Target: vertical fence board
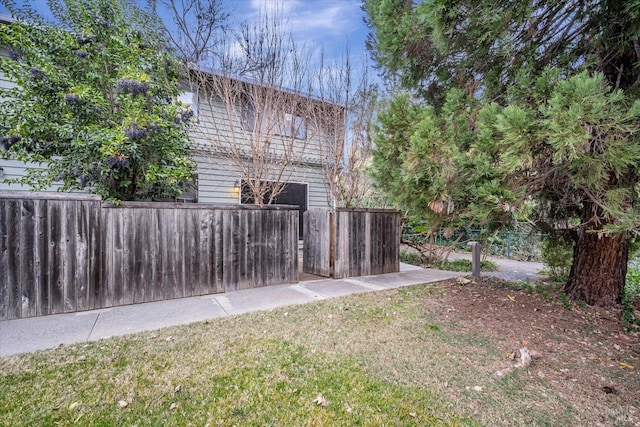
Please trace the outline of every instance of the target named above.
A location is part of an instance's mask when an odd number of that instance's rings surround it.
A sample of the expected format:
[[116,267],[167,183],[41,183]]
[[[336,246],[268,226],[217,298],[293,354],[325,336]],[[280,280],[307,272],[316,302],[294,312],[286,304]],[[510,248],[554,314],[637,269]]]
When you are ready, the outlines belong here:
[[121,237],[120,242],[122,246],[120,251],[121,255],[121,295],[120,304],[125,305],[132,304],[134,300],[134,295],[139,277],[134,275],[135,271],[135,260],[136,256],[135,252],[136,232],[136,224],[133,223],[132,210],[124,208],[121,212],[121,223],[120,227],[121,233]]
[[223,272],[224,256],[223,258],[224,250],[223,242],[224,240],[224,230],[222,222],[223,215],[223,211],[219,210],[213,211],[213,223],[212,228],[214,233],[211,242],[211,249],[213,254],[214,268],[213,274],[215,281],[216,288],[218,292],[225,292],[226,287],[224,281]]
[[149,253],[149,262],[147,266],[150,271],[147,273],[148,279],[146,285],[145,297],[147,302],[159,300],[162,298],[162,294],[160,286],[161,275],[160,238],[159,228],[160,214],[160,210],[156,210],[148,214],[149,221],[147,230],[149,238],[147,246],[147,250]]
[[234,267],[233,263],[234,259],[234,245],[233,243],[235,239],[233,221],[233,213],[230,211],[224,211],[222,220],[223,234],[223,266],[222,270],[223,280],[225,284],[225,292],[230,290],[233,291],[237,290],[237,281],[233,281]]
[[8,264],[9,260],[8,247],[8,238],[9,232],[8,222],[6,217],[8,200],[0,199],[0,320],[8,320],[8,283],[9,271]]
[[273,231],[276,226],[276,217],[272,212],[268,212],[267,216],[266,224],[266,228],[265,232],[268,237],[267,243],[268,251],[267,262],[267,266],[273,266],[272,268],[268,268],[267,273],[267,285],[276,281],[279,274],[279,269],[275,262],[277,257],[278,249],[278,241],[270,238]]
[[260,226],[262,231],[261,240],[262,249],[261,264],[260,273],[262,277],[263,282],[263,286],[267,286],[270,282],[270,278],[269,276],[270,272],[269,265],[269,259],[272,249],[270,246],[270,240],[268,235],[269,225],[269,213],[265,211],[265,215],[261,215],[260,222]]
[[134,209],[130,209],[129,214],[132,219],[131,235],[128,244],[132,246],[130,249],[132,281],[131,290],[133,303],[139,303],[151,301],[150,297],[146,267],[150,262],[148,255],[148,248],[150,237],[150,231],[149,227],[151,216],[144,212]]
[[50,314],[56,314],[64,312],[64,254],[61,242],[63,238],[64,227],[64,223],[62,219],[66,210],[63,204],[58,203],[58,201],[51,201],[49,204],[49,258],[51,266],[51,274],[49,278],[49,284],[51,303]]
[[31,200],[27,200],[21,204],[19,229],[20,247],[19,272],[18,276],[21,284],[21,290],[20,299],[22,304],[20,317],[31,317],[36,315],[36,289],[34,265],[36,261],[35,245],[36,237],[35,203]]
[[113,228],[111,236],[113,240],[113,264],[109,268],[114,270],[114,305],[123,305],[127,304],[127,297],[126,293],[128,290],[125,284],[126,265],[125,244],[124,240],[126,223],[124,219],[126,210],[122,209],[114,212],[112,224]]
[[7,252],[8,252],[6,285],[7,319],[15,319],[21,317],[21,309],[22,305],[20,296],[19,259],[18,255],[20,251],[20,241],[19,204],[17,201],[10,201],[7,205],[6,211],[7,237]]
[[204,295],[217,292],[217,288],[215,282],[215,256],[214,247],[212,243],[215,231],[213,210],[204,210],[201,216],[201,234],[198,242],[201,248],[199,251],[200,257],[198,262],[201,268],[201,287],[200,294]]
[[160,283],[161,274],[160,243],[160,235],[159,231],[160,212],[157,210],[147,214],[148,223],[146,229],[148,237],[146,252],[148,253],[146,269],[147,267],[144,297],[146,302],[161,300],[162,294]]
[[251,288],[251,280],[247,265],[248,263],[248,242],[249,236],[248,223],[250,212],[248,211],[239,212],[239,237],[238,242],[239,246],[238,250],[239,264],[239,278],[238,280],[241,286],[241,289],[246,289]]
[[186,255],[185,248],[185,234],[182,229],[184,226],[184,215],[181,215],[177,209],[172,210],[173,215],[172,232],[176,238],[176,245],[172,248],[170,255],[174,261],[176,268],[174,288],[175,289],[173,298],[181,298],[185,296],[185,274],[184,255]]
[[7,320],[11,318],[10,315],[10,268],[9,264],[10,260],[9,247],[10,232],[11,228],[9,213],[10,200],[1,199],[0,202],[0,320]]
[[104,306],[101,299],[102,290],[104,286],[102,278],[102,266],[101,264],[103,243],[101,233],[102,224],[101,223],[101,207],[99,201],[87,201],[83,203],[87,206],[89,214],[87,221],[89,225],[88,243],[89,247],[89,275],[88,273],[89,286],[91,289],[91,300],[88,308],[92,309]]
[[[299,247],[298,243],[299,239],[300,221],[300,215],[298,211],[296,216],[289,215],[289,224],[288,228],[290,241],[287,247],[289,254],[289,270],[283,280],[287,280],[288,283],[294,283],[298,281],[299,273],[299,265],[298,261],[299,255]],[[294,231],[298,229],[298,232]]]
[[76,202],[76,214],[74,218],[76,233],[76,238],[74,255],[77,267],[73,273],[76,286],[76,292],[75,299],[77,311],[89,310],[89,293],[88,282],[89,263],[90,257],[88,251],[88,234],[89,234],[87,221],[88,217],[88,213],[85,206],[80,202]]
[[100,215],[102,226],[100,232],[101,236],[102,248],[101,266],[103,286],[101,290],[100,299],[102,307],[109,307],[113,305],[112,295],[113,269],[107,269],[107,265],[112,265],[110,264],[112,253],[112,239],[107,234],[107,230],[112,230],[111,226],[113,211],[110,209],[103,209]]
[[159,210],[160,217],[158,223],[159,242],[160,259],[160,270],[162,273],[158,278],[161,291],[159,298],[160,300],[173,298],[173,280],[175,268],[172,261],[169,256],[170,248],[173,245],[174,237],[171,233],[170,223],[172,218],[168,216],[166,210]]
[[[276,276],[276,280],[281,281],[285,274],[287,262],[287,255],[285,247],[288,241],[286,238],[276,239],[277,248],[275,256],[285,260],[285,262],[278,265],[278,271]],[[281,236],[286,236],[285,227],[285,223],[284,218],[280,215],[274,215],[274,221],[275,219],[274,230]]]
[[[268,265],[273,265],[271,278],[270,280],[274,282],[278,280],[281,275],[281,268],[280,264],[276,264],[276,258],[278,258],[281,252],[281,246],[283,239],[269,239],[272,244],[272,252],[270,253],[270,257]],[[270,212],[269,229],[268,228],[269,237],[275,230],[279,229],[279,218],[274,212]]]
[[248,260],[248,267],[251,271],[251,279],[252,287],[260,287],[264,286],[264,279],[262,276],[262,259],[263,253],[264,237],[262,234],[262,223],[261,219],[262,215],[258,212],[253,211],[248,225],[250,232]]
[[52,314],[53,306],[52,288],[54,267],[51,256],[52,256],[51,243],[51,230],[52,226],[51,221],[52,217],[50,213],[51,207],[50,201],[46,200],[43,202],[41,214],[42,218],[41,239],[42,243],[40,251],[43,255],[42,264],[43,262],[41,284],[42,291],[41,310],[43,315],[48,314]]
[[64,269],[63,291],[64,295],[64,313],[77,311],[77,286],[75,273],[78,266],[76,261],[77,229],[76,225],[77,207],[77,201],[72,203],[64,203],[66,211],[62,219],[64,226],[63,231],[62,242],[63,256],[65,260]]
[[243,246],[244,231],[242,227],[242,219],[244,215],[237,211],[232,211],[233,223],[233,231],[232,254],[233,258],[232,262],[233,266],[233,279],[230,279],[237,284],[237,290],[246,289],[245,284],[242,279],[243,277],[242,268],[243,268],[242,264],[243,258],[242,254]]
[[190,210],[185,212],[185,228],[182,232],[185,239],[185,247],[186,253],[184,254],[185,264],[185,293],[190,296],[200,295],[200,269],[197,263],[197,259],[199,255],[199,245],[196,244],[201,237],[200,230],[200,211]]
[[49,313],[48,274],[49,264],[47,258],[48,251],[45,238],[48,224],[47,219],[47,200],[35,200],[35,208],[34,212],[35,218],[35,234],[36,238],[34,244],[34,253],[36,258],[34,264],[35,273],[36,299],[36,311],[35,316],[41,316]]

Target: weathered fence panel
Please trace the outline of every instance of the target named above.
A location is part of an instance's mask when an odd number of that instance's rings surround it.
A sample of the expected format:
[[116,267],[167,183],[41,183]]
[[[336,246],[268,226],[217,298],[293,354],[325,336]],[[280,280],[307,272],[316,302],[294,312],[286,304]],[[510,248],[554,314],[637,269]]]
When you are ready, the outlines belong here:
[[355,209],[337,209],[335,215],[335,254],[334,277],[339,278],[389,273],[399,271],[399,258],[401,223],[400,212],[391,210]]
[[37,193],[23,193],[1,192],[0,197],[0,320],[86,310],[96,307],[96,290],[100,283],[99,197],[86,195],[66,195],[62,197],[49,194],[44,198]]
[[[313,240],[305,243],[303,253],[303,271],[311,274],[326,275],[327,258],[331,275],[335,278],[341,278],[388,273],[399,271],[399,258],[401,227],[400,213],[394,210],[372,209],[343,209],[331,213],[327,211],[308,211],[309,233],[304,236],[313,236]],[[324,245],[315,240],[327,235]]]
[[101,202],[99,196],[42,193],[0,192],[0,320],[76,311],[215,293],[285,283],[295,283],[298,279],[297,247],[298,225],[298,207],[230,205],[124,202],[118,206]]
[[325,277],[331,276],[332,272],[332,231],[332,213],[322,210],[308,210],[304,212],[303,228],[304,226],[303,257],[303,271],[309,273]]
[[109,305],[120,305],[201,295],[286,283],[297,283],[298,269],[294,251],[297,246],[297,210],[291,207],[273,206],[262,208],[244,205],[222,206],[202,204],[149,203],[143,202],[124,202],[118,206],[106,203],[102,207],[103,235],[105,249],[103,265],[105,287]]

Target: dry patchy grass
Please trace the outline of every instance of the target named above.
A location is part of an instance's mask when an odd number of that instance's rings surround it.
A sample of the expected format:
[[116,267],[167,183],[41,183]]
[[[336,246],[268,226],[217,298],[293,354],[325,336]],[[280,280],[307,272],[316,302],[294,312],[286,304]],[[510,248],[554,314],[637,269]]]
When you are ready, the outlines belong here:
[[[638,335],[625,334],[613,314],[592,308],[565,308],[553,289],[545,293],[516,290],[493,282],[460,286],[454,281],[359,295],[223,319],[20,356],[0,360],[0,425],[250,425],[636,425],[640,420]],[[528,347],[541,353],[532,365],[498,378],[495,372],[512,364],[508,354],[520,347]]]

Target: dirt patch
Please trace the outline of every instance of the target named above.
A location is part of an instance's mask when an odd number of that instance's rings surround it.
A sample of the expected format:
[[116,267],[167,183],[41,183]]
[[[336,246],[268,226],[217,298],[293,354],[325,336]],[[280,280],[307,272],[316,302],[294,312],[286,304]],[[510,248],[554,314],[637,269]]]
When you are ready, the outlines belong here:
[[470,281],[463,284],[456,281],[444,282],[438,286],[443,290],[441,296],[424,299],[424,303],[430,311],[459,328],[485,335],[506,354],[504,360],[484,368],[496,372],[511,365],[510,357],[517,349],[526,348],[539,354],[527,368],[527,375],[536,377],[548,387],[571,401],[573,407],[592,421],[590,425],[640,425],[640,337],[638,333],[626,331],[620,321],[620,311],[589,307],[566,300],[557,287],[540,284],[523,284],[520,290],[495,278],[481,278],[476,282]]

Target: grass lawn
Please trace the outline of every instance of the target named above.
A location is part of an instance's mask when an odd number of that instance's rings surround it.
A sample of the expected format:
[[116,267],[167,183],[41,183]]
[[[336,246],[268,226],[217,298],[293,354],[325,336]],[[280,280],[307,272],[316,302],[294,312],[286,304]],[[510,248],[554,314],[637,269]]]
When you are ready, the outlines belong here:
[[175,426],[319,426],[352,425],[376,426],[481,425],[580,425],[585,419],[579,400],[575,403],[570,389],[566,395],[547,378],[535,375],[528,369],[518,369],[500,379],[494,376],[495,369],[510,364],[503,347],[492,335],[463,327],[455,318],[440,314],[424,301],[441,301],[448,291],[436,284],[352,296],[206,322],[0,359],[0,425]]

